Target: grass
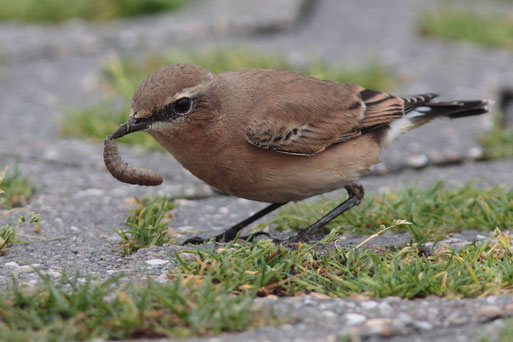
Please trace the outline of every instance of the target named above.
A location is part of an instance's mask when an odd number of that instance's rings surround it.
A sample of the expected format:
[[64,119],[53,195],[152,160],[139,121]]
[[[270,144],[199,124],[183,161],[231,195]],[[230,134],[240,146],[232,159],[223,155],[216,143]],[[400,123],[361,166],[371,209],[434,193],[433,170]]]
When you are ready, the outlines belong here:
[[493,129],[485,135],[480,136],[480,142],[483,148],[483,159],[490,160],[504,158],[513,158],[513,129],[505,127],[502,121],[502,114],[500,111],[495,117]]
[[[339,226],[343,232],[359,234],[374,234],[380,225],[393,226],[397,219],[403,219],[412,223],[407,230],[413,234],[417,242],[445,238],[448,234],[468,229],[474,229],[482,231],[492,231],[497,228],[507,230],[513,228],[513,191],[498,186],[485,189],[476,188],[471,181],[462,187],[454,189],[446,189],[441,181],[426,187],[406,186],[396,191],[365,197],[362,203],[335,219],[324,228],[326,232]],[[168,226],[174,217],[172,211],[176,206],[165,198],[157,197],[141,201],[137,200],[138,207],[130,212],[127,218],[126,228],[115,230],[121,238],[120,245],[122,255],[128,255],[144,247],[157,246],[173,242],[172,229]],[[300,230],[306,228],[341,202],[343,198],[296,203],[287,205],[270,222],[254,226],[254,230],[262,230],[271,223],[276,230]],[[405,228],[395,227],[394,232],[404,232]]]
[[[314,60],[307,66],[303,68],[295,67],[279,56],[265,56],[252,51],[236,50],[206,52],[204,53],[174,53],[166,56],[156,55],[141,61],[130,59],[121,61],[116,59],[109,62],[104,69],[104,89],[110,95],[95,105],[87,108],[70,110],[60,121],[61,132],[66,136],[75,137],[93,140],[102,140],[126,121],[130,108],[131,96],[139,84],[152,72],[161,66],[174,63],[186,62],[202,66],[214,72],[219,73],[226,71],[247,68],[268,68],[294,70],[319,78],[332,80],[347,83],[359,84],[371,89],[390,90],[398,81],[397,77],[391,72],[376,62],[371,62],[364,68],[327,66],[318,60]],[[118,140],[130,144],[136,144],[152,149],[160,149],[159,145],[148,134],[142,133],[131,134]]]
[[442,9],[438,10],[427,10],[422,13],[419,19],[418,26],[418,30],[422,35],[439,37],[454,40],[465,41],[487,46],[513,49],[513,17],[511,15],[488,14],[476,13],[468,10],[448,9]]
[[[236,241],[223,245],[211,244],[190,247],[176,252],[177,266],[168,270],[168,283],[157,283],[151,280],[144,284],[137,283],[123,284],[118,276],[102,283],[64,276],[58,282],[39,272],[42,283],[32,289],[15,283],[0,294],[0,335],[9,340],[43,340],[48,341],[102,339],[170,338],[211,335],[284,322],[292,317],[275,317],[271,310],[256,306],[253,298],[268,296],[298,296],[311,293],[333,297],[380,298],[390,296],[405,298],[423,298],[432,295],[449,298],[472,298],[490,295],[513,294],[513,261],[511,236],[495,229],[492,237],[480,243],[471,243],[457,250],[443,243],[436,244],[430,252],[420,252],[419,247],[428,237],[430,231],[415,231],[415,224],[402,220],[393,220],[389,225],[378,224],[371,230],[377,234],[400,227],[414,233],[410,245],[380,250],[367,250],[364,245],[370,238],[353,248],[327,248],[344,229],[340,227],[334,229],[320,242],[314,245],[300,244],[287,248],[267,240],[241,244]],[[456,230],[450,225],[455,224],[453,209],[458,209],[461,221],[467,214],[468,208],[483,206],[482,215],[478,213],[466,219],[487,222],[493,222],[484,218],[484,214],[497,215],[497,207],[502,206],[504,215],[509,216],[512,209],[504,205],[505,198],[513,206],[512,193],[500,188],[477,190],[470,184],[460,189],[446,191],[438,184],[425,190],[405,189],[391,195],[373,197],[386,212],[408,213],[397,208],[394,201],[401,201],[403,206],[415,205],[420,212],[427,211],[426,204],[434,214],[428,224],[442,225],[449,231]],[[173,206],[163,199],[154,199],[141,202],[128,219],[131,232],[124,235],[133,239],[134,231],[143,237],[133,244],[140,248],[143,240],[153,242],[167,240],[167,223]],[[377,224],[377,218],[369,214],[362,221],[363,226]],[[445,213],[436,207],[441,201],[450,209]],[[403,215],[415,221],[418,217],[411,213]],[[142,232],[144,226],[157,228]]]
[[22,176],[17,166],[15,166],[12,172],[5,172],[0,183],[0,190],[1,194],[0,201],[0,209],[9,209],[15,207],[21,207],[27,205],[31,198],[35,192],[35,185],[27,178]]
[[171,231],[168,225],[174,217],[172,210],[177,206],[166,199],[157,197],[152,199],[146,199],[142,201],[136,199],[138,208],[131,210],[126,222],[127,228],[115,230],[122,239],[120,243],[121,251],[122,255],[128,255],[143,247],[158,246],[171,242]]
[[[0,227],[0,256],[4,254],[6,249],[11,245],[15,237],[15,230],[9,225],[5,225]],[[6,167],[0,175],[0,187],[5,177],[7,171]],[[5,193],[1,188],[0,191],[0,201],[5,194]]]
[[[3,207],[11,208],[13,203],[13,193],[17,194],[16,189],[24,189],[27,184],[24,183],[29,181],[25,178],[20,178],[19,173],[17,168],[15,168],[14,176],[12,175],[8,176],[8,168],[6,167],[0,174],[0,208],[2,208],[1,204],[8,203]],[[25,217],[20,217],[16,228],[8,224],[0,227],[0,256],[4,255],[7,248],[11,246],[14,242],[25,243],[24,241],[16,238],[16,229],[22,226],[25,222]],[[34,215],[29,221],[36,224],[36,229],[40,228],[39,219],[38,215]],[[8,210],[5,212],[0,212],[0,217],[8,215],[12,210]],[[23,186],[19,186],[19,182],[21,179]]]
[[[390,225],[395,219],[404,219],[412,222],[410,229],[416,234],[428,235],[432,239],[444,237],[448,234],[466,229],[475,229],[483,231],[492,231],[497,227],[504,230],[511,229],[513,225],[513,190],[507,190],[502,187],[494,187],[486,189],[476,188],[471,182],[462,187],[454,189],[445,189],[441,181],[424,188],[416,186],[406,186],[397,191],[384,193],[370,197],[366,196],[361,204],[333,220],[326,228],[328,230],[337,226],[341,226],[345,232],[360,234],[372,234],[381,224]],[[288,205],[281,210],[275,219],[271,221],[276,229],[290,229],[299,230],[307,227],[340,203],[342,198],[309,202],[303,202]]]
[[85,282],[63,276],[58,282],[39,272],[42,284],[32,289],[24,287],[14,282],[11,288],[3,290],[0,294],[0,336],[7,341],[63,341],[88,340],[98,338],[107,340],[169,337],[189,337],[203,335],[215,335],[227,331],[238,331],[272,322],[273,316],[263,316],[252,304],[252,296],[248,294],[234,296],[211,281],[195,282],[183,277],[165,284],[150,281],[143,285],[122,285],[118,276],[103,282],[95,283],[89,277]]
[[14,243],[15,239],[15,228],[10,225],[5,225],[0,227],[0,256],[4,255],[6,250]]
[[73,1],[57,0],[0,0],[0,21],[13,20],[32,22],[61,22],[69,19],[76,18],[91,21],[103,21],[123,17],[131,17],[143,14],[150,14],[164,11],[175,10],[183,6],[187,0],[147,0],[143,1],[133,0],[77,0]]
[[[261,241],[243,246],[232,243],[225,248],[199,247],[183,252],[196,254],[196,258],[180,260],[182,267],[169,272],[171,279],[178,275],[191,277],[197,281],[208,281],[219,284],[235,293],[244,293],[248,291],[257,296],[273,295],[282,296],[293,296],[313,292],[335,297],[361,296],[368,297],[378,297],[397,296],[404,298],[421,298],[431,295],[452,298],[471,298],[495,294],[512,293],[513,283],[511,237],[497,230],[495,238],[480,245],[474,243],[457,250],[444,245],[434,251],[433,256],[420,255],[415,244],[395,250],[390,250],[379,252],[362,249],[351,249],[337,248],[320,253],[312,246],[300,244],[296,249],[289,249],[275,245],[268,240]],[[337,230],[335,229],[322,243],[327,243],[335,237]]]
[[[4,255],[7,249],[14,243],[29,244],[25,241],[17,238],[16,234],[16,230],[22,227],[26,222],[25,216],[21,216],[18,220],[17,226],[12,226],[8,224],[0,227],[0,256]],[[40,219],[38,215],[34,215],[30,218],[29,222],[34,224],[34,227],[31,232],[38,233],[41,231]],[[0,217],[4,216],[3,212]]]
[[[265,240],[243,245],[233,242],[219,248],[213,245],[191,247],[176,254],[179,266],[168,271],[169,282],[162,284],[150,280],[145,284],[120,284],[119,276],[103,282],[81,281],[63,276],[58,282],[39,272],[43,284],[30,289],[14,282],[12,287],[0,293],[0,335],[9,340],[40,340],[49,341],[101,339],[170,338],[211,335],[284,322],[291,317],[277,317],[271,312],[253,304],[256,296],[295,296],[312,293],[334,297],[348,297],[355,296],[359,298],[397,296],[404,298],[422,298],[432,295],[449,298],[471,298],[513,293],[513,261],[511,236],[496,229],[494,237],[480,244],[472,243],[458,250],[442,245],[435,249],[431,255],[420,254],[415,243],[405,247],[383,251],[372,251],[361,248],[346,249],[340,248],[317,251],[320,245],[331,243],[339,232],[335,228],[324,240],[314,246],[299,244],[296,248],[288,249]],[[407,222],[396,221],[393,225],[401,225]],[[391,228],[382,226],[381,231]]]

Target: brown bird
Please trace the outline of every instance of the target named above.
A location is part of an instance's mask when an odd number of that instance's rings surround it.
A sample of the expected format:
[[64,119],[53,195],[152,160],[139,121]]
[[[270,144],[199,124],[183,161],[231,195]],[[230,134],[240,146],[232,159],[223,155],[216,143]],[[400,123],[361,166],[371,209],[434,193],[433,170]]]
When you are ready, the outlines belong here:
[[[360,203],[365,191],[358,181],[359,177],[377,162],[380,149],[398,136],[438,117],[459,118],[489,112],[490,100],[437,102],[433,93],[402,97],[351,85],[317,79],[289,71],[256,69],[233,71],[215,74],[201,67],[188,64],[174,64],[158,69],[147,77],[134,93],[129,119],[109,139],[114,139],[139,130],[146,130],[187,169],[209,185],[226,193],[248,199],[272,204],[214,238],[220,241],[232,240],[239,231],[256,220],[290,201],[296,201],[344,187],[349,194],[349,198],[319,220],[289,240],[295,242],[306,240],[337,216]],[[205,239],[195,237],[185,242],[200,243]]]

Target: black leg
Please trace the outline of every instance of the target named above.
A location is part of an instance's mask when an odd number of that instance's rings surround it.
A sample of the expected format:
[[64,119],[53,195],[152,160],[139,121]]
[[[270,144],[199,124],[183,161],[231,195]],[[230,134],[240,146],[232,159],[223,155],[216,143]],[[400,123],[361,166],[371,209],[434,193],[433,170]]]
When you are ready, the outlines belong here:
[[321,229],[325,225],[341,214],[355,206],[359,205],[364,195],[364,190],[360,183],[353,183],[345,187],[349,195],[349,198],[331,211],[326,215],[306,229],[300,232],[296,235],[285,241],[289,242],[294,242],[307,241]]
[[[269,213],[282,206],[287,203],[273,203],[259,211],[248,218],[231,227],[221,234],[214,237],[215,241],[231,241],[236,237],[237,233],[250,224]],[[204,239],[200,237],[195,236],[186,240],[183,244],[200,244],[211,239]],[[250,239],[262,234],[256,233],[244,238]]]

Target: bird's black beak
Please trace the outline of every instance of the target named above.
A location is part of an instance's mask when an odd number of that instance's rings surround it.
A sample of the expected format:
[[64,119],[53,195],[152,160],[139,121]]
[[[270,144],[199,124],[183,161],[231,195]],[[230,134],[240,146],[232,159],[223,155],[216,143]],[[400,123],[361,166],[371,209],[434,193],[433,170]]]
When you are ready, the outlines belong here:
[[146,129],[151,124],[152,120],[149,118],[136,118],[133,116],[128,119],[127,123],[124,123],[111,135],[112,139],[120,138],[130,133]]

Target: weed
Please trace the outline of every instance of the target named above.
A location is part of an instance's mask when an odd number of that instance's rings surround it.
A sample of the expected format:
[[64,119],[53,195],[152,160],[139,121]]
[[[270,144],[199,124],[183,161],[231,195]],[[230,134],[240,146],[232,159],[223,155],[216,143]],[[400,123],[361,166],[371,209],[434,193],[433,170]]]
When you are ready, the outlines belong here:
[[[8,224],[0,227],[0,256],[4,254],[7,248],[11,246],[13,242],[26,243],[25,241],[16,238],[16,229],[22,226],[25,222],[25,218],[23,215],[18,221],[17,227],[14,227]],[[12,190],[17,188],[16,183],[13,179],[15,180],[19,177],[7,177],[8,168],[6,167],[0,174],[0,204],[4,202],[5,198],[11,194]],[[40,227],[39,221],[40,221],[39,217],[35,214],[29,221],[36,224],[36,228]],[[4,216],[13,211],[9,210],[5,212],[0,212],[0,217]],[[11,203],[10,200],[6,202]],[[15,174],[19,174],[16,171]]]
[[136,199],[138,208],[131,210],[126,223],[128,229],[123,229],[115,230],[118,235],[123,239],[120,241],[121,251],[123,255],[128,255],[136,251],[141,248],[153,246],[160,246],[171,241],[171,231],[168,225],[174,217],[172,210],[177,206],[164,198],[154,198],[141,201]]
[[[471,181],[461,188],[453,189],[445,189],[441,181],[424,188],[416,186],[405,186],[397,191],[380,194],[370,197],[365,197],[361,204],[333,220],[326,228],[327,230],[340,225],[345,232],[361,234],[372,234],[380,224],[389,225],[396,219],[404,219],[413,223],[409,229],[420,234],[429,236],[433,239],[442,238],[448,234],[466,229],[473,229],[485,231],[491,231],[498,227],[505,230],[513,227],[513,190],[508,190],[502,187],[494,187],[487,189],[476,188]],[[299,230],[304,229],[331,210],[344,199],[327,199],[290,204],[280,211],[276,218],[271,221],[276,229],[282,230],[287,229]]]
[[[399,296],[405,298],[417,298],[432,295],[453,298],[469,298],[494,294],[511,293],[513,280],[510,236],[497,230],[493,239],[480,244],[472,243],[458,250],[443,245],[436,249],[432,256],[420,255],[415,244],[397,249],[378,252],[364,249],[340,249],[317,252],[315,247],[300,243],[296,249],[290,249],[276,245],[268,240],[259,241],[248,245],[240,245],[233,242],[222,248],[208,247],[199,247],[183,252],[195,254],[195,258],[179,259],[182,267],[169,271],[169,277],[186,276],[199,282],[210,281],[235,293],[245,293],[249,290],[253,295],[264,296],[268,295],[291,296],[314,292],[336,297],[361,296],[376,297]],[[325,244],[333,240],[337,232],[335,228],[320,244]],[[405,222],[396,221],[393,225],[400,225]],[[382,230],[389,228],[382,226]]]
[[497,112],[494,121],[493,129],[489,132],[480,136],[480,142],[483,148],[483,159],[488,160],[513,157],[513,129],[506,127],[502,122],[502,117],[503,113]]
[[510,17],[503,15],[487,15],[466,10],[448,9],[442,9],[438,10],[427,10],[422,13],[419,19],[418,26],[419,32],[423,35],[436,36],[448,39],[466,41],[488,46],[501,47],[511,49],[513,48],[513,22]]
[[109,20],[121,17],[131,17],[143,14],[150,14],[164,11],[175,10],[183,6],[187,0],[147,0],[143,1],[133,0],[76,0],[71,2],[63,0],[0,0],[0,21],[11,20],[16,20],[32,22],[61,22],[73,18],[78,18],[86,20],[97,21]]
[[90,277],[84,281],[77,277],[72,279],[64,275],[58,282],[38,271],[42,284],[32,289],[28,289],[14,282],[12,288],[0,292],[0,335],[6,340],[54,341],[102,339],[124,339],[170,337],[191,337],[197,335],[215,335],[225,331],[239,331],[271,322],[273,317],[265,317],[252,307],[252,296],[245,294],[234,296],[209,281],[198,283],[180,277],[164,285],[151,281],[143,285],[120,285],[120,277],[115,277],[103,282],[93,282]]
[[15,166],[12,172],[7,172],[7,168],[0,182],[0,209],[9,209],[13,207],[19,207],[27,205],[35,191],[35,186],[28,178],[21,176],[18,166]]

